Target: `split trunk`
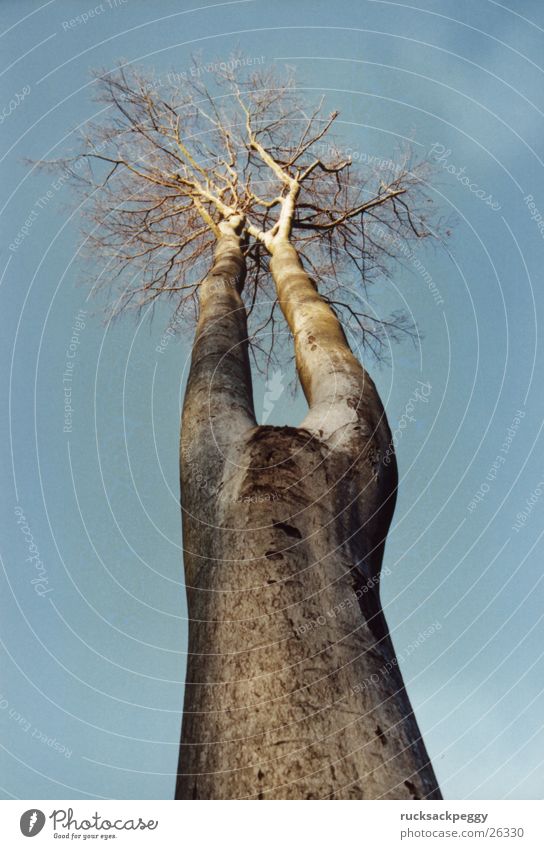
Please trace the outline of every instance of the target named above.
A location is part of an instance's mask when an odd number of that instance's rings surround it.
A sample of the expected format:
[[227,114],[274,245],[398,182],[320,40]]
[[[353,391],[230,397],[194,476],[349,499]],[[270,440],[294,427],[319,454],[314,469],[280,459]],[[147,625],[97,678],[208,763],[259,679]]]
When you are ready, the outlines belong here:
[[271,247],[271,267],[280,304],[294,338],[297,370],[310,408],[300,427],[259,426],[255,420],[247,345],[246,314],[241,297],[246,269],[237,231],[225,224],[217,244],[214,266],[200,288],[200,312],[183,412],[180,452],[185,574],[189,616],[188,664],[176,795],[177,799],[426,799],[442,798],[403,683],[379,599],[379,579],[385,539],[394,509],[397,480],[390,430],[375,385],[351,351],[337,318],[319,295],[288,238],[277,239]]

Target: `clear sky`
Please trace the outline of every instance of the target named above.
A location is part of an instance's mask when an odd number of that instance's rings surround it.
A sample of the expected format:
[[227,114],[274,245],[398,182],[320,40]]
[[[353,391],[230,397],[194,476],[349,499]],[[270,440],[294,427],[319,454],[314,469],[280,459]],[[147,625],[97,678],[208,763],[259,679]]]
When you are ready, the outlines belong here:
[[[258,61],[296,67],[301,87],[325,95],[356,161],[390,157],[407,137],[420,155],[437,159],[431,192],[457,222],[447,250],[421,248],[374,298],[376,311],[406,306],[422,333],[419,345],[396,346],[386,367],[367,363],[380,388],[396,438],[401,479],[399,499],[384,563],[383,602],[409,693],[446,798],[541,798],[544,787],[543,605],[544,461],[541,431],[544,413],[542,345],[537,344],[542,303],[544,187],[544,88],[543,81],[544,7],[536,0],[419,0],[410,4],[377,0],[238,0],[218,4],[194,0],[3,1],[0,6],[2,175],[0,264],[1,390],[6,414],[1,419],[2,501],[0,764],[4,798],[172,798],[182,706],[186,637],[177,459],[179,416],[191,339],[182,335],[156,351],[170,317],[167,305],[153,319],[104,324],[100,305],[82,284],[77,252],[80,221],[65,188],[22,162],[68,152],[74,129],[94,116],[89,69],[112,66],[119,58],[163,72],[188,72],[192,52],[200,51],[201,63],[227,59],[233,48]],[[285,389],[275,402],[268,423],[298,423],[305,407]],[[64,432],[64,393],[71,388],[72,431]],[[412,400],[419,381],[430,385],[427,400]],[[266,386],[256,381],[257,407],[262,410]]]

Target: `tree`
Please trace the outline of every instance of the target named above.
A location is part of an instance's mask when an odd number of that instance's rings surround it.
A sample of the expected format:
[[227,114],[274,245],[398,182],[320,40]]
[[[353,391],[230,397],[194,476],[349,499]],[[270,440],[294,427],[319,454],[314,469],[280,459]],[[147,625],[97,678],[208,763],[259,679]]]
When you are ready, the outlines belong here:
[[[352,347],[383,355],[392,338],[411,329],[401,314],[377,319],[368,305],[368,286],[394,272],[399,245],[430,235],[424,166],[414,166],[406,153],[397,165],[376,173],[357,170],[330,135],[337,113],[325,116],[322,102],[310,110],[293,80],[262,70],[238,82],[234,70],[218,74],[207,89],[198,73],[158,79],[123,69],[96,75],[105,117],[87,128],[82,148],[59,164],[89,197],[91,253],[109,258],[107,280],[121,283],[115,309],[145,308],[161,295],[174,299],[176,316],[197,318],[181,424],[180,465],[185,574],[190,622],[188,662],[176,798],[442,798],[402,680],[379,598],[380,567],[396,499],[397,475],[390,428],[375,385]],[[286,354],[277,339],[282,315],[293,339],[297,374],[309,407],[299,427],[258,425],[254,411],[250,354],[258,367]]]

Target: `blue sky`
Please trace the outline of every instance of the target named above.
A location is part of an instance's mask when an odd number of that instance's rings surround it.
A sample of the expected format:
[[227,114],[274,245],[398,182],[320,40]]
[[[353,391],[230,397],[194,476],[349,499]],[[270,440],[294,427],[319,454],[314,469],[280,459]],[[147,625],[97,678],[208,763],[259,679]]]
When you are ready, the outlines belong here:
[[[384,564],[383,601],[405,680],[446,798],[541,798],[544,784],[542,547],[544,494],[542,346],[538,344],[538,318],[542,313],[541,272],[544,242],[537,215],[544,214],[542,57],[544,10],[536,0],[396,3],[383,0],[297,2],[253,0],[219,4],[166,0],[157,3],[5,0],[0,7],[2,151],[0,372],[7,416],[2,416],[2,659],[0,764],[5,798],[171,798],[173,791],[182,703],[186,637],[177,464],[179,413],[191,342],[186,332],[156,351],[171,314],[165,304],[152,319],[105,324],[99,303],[82,283],[78,254],[79,214],[65,188],[25,165],[23,159],[53,157],[70,150],[72,132],[95,113],[89,69],[112,66],[120,58],[152,69],[186,71],[196,50],[204,62],[226,59],[237,46],[245,56],[296,67],[300,86],[340,110],[339,130],[359,161],[391,157],[402,140],[411,139],[416,153],[437,159],[430,191],[457,222],[447,250],[420,248],[384,289],[374,289],[374,308],[379,312],[405,305],[418,323],[421,343],[393,347],[389,366],[368,365],[380,388],[396,438],[402,485]],[[305,407],[285,389],[275,403],[268,423],[298,423]],[[72,432],[64,432],[64,377],[68,358],[72,363]],[[413,422],[404,415],[420,380],[431,387],[427,401],[414,403]],[[257,408],[262,410],[266,386],[256,379]]]

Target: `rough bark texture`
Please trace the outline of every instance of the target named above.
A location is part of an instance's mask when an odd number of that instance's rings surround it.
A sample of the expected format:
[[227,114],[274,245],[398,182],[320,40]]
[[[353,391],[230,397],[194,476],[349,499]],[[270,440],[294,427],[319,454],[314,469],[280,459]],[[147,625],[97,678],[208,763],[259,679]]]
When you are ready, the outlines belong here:
[[271,247],[272,269],[282,310],[294,336],[298,372],[310,409],[300,428],[257,426],[254,418],[246,337],[246,319],[240,296],[245,268],[235,228],[224,225],[212,271],[201,287],[201,309],[182,421],[181,476],[186,579],[190,621],[187,677],[176,798],[440,799],[440,793],[407,696],[379,601],[379,575],[385,539],[394,507],[397,481],[389,428],[375,386],[350,349],[337,319],[318,294],[288,239],[281,236]]

